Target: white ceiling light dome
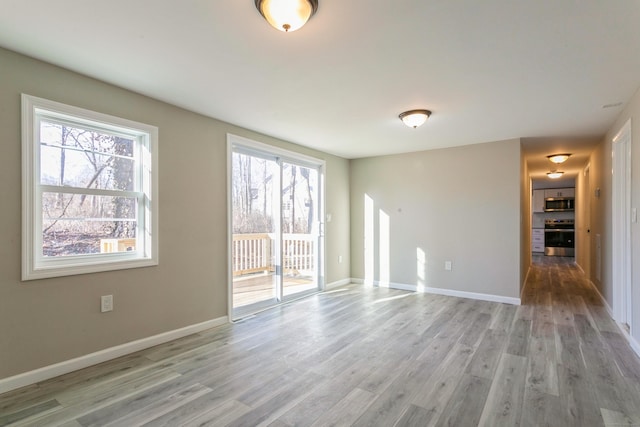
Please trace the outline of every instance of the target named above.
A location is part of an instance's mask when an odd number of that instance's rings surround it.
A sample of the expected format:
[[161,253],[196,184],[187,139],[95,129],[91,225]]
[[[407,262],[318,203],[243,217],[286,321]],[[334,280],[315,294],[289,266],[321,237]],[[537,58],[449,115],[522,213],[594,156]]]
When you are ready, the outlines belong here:
[[290,32],[295,31],[302,27],[315,13],[318,7],[318,0],[255,0],[256,7],[271,26],[283,32]]
[[547,172],[547,174],[548,178],[553,179],[557,179],[561,177],[564,173],[565,172],[559,171],[555,171],[551,172]]
[[571,155],[570,153],[562,153],[560,154],[556,154],[548,155],[547,158],[552,162],[558,164],[564,163]]
[[432,113],[429,110],[421,109],[412,110],[406,111],[400,114],[399,117],[403,122],[403,123],[409,127],[416,128],[420,126],[425,123]]

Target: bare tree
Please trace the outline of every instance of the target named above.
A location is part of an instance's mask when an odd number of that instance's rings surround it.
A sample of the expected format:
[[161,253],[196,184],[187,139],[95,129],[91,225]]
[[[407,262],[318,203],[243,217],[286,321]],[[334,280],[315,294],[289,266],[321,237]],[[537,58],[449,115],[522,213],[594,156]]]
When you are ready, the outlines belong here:
[[300,168],[301,174],[305,179],[307,184],[307,191],[308,203],[307,210],[308,208],[307,215],[307,226],[306,233],[312,232],[311,231],[314,218],[314,203],[312,194],[312,190],[310,180],[310,169],[303,167]]
[[[133,186],[133,161],[130,160],[133,155],[133,145],[132,141],[124,138],[114,137],[113,146],[113,154],[114,152],[112,172],[115,188],[121,190],[130,190]],[[116,219],[135,217],[136,206],[132,203],[135,201],[131,199],[118,197],[114,199],[114,214]],[[131,221],[126,221],[116,220],[113,224],[113,228],[112,233],[113,237],[135,237],[135,230]]]
[[291,191],[291,216],[290,233],[295,233],[295,224],[296,220],[295,211],[295,206],[296,198],[295,200],[296,190],[296,186],[297,166],[291,164],[291,187],[290,185]]

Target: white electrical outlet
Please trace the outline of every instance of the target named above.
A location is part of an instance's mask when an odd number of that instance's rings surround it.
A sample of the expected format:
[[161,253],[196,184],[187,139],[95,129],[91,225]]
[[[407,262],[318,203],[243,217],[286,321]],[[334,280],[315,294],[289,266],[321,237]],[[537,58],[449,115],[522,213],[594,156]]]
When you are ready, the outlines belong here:
[[450,261],[445,261],[445,270],[450,271],[452,270],[452,262]]
[[108,312],[113,311],[113,295],[104,295],[106,296],[101,296],[101,312]]
[[338,257],[338,262],[341,263],[342,263],[342,257],[340,254]]

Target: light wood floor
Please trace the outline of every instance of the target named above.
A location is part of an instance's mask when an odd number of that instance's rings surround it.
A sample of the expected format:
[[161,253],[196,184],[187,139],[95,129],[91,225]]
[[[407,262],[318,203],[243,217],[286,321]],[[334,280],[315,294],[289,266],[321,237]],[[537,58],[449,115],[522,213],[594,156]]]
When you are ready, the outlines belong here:
[[271,310],[233,325],[227,325],[0,396],[0,425],[129,426],[269,425],[274,426],[312,425],[403,426],[449,425],[454,426],[569,426],[640,425],[640,363],[577,268],[563,259],[542,258],[533,268],[523,307],[352,285]]

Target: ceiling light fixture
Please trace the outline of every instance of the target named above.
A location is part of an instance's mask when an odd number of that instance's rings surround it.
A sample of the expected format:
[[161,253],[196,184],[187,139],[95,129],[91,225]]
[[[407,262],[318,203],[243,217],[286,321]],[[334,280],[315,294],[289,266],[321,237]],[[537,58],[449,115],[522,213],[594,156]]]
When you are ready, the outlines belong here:
[[412,110],[406,111],[400,114],[399,117],[403,122],[403,123],[409,127],[416,128],[424,124],[431,115],[431,111],[423,109]]
[[558,164],[565,162],[571,155],[570,153],[561,153],[563,154],[558,154],[548,155],[547,158],[552,162]]
[[552,172],[547,172],[547,176],[552,179],[557,179],[561,177],[564,173],[565,172],[559,171],[554,171]]
[[270,25],[279,30],[285,32],[292,32],[302,27],[315,13],[318,7],[318,0],[255,0],[255,6]]

